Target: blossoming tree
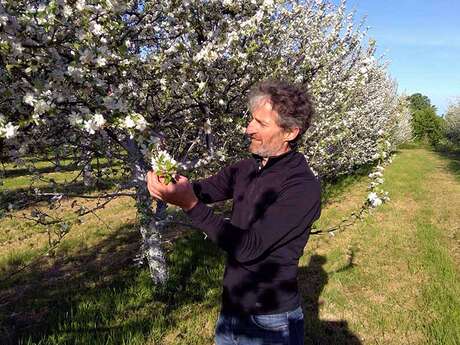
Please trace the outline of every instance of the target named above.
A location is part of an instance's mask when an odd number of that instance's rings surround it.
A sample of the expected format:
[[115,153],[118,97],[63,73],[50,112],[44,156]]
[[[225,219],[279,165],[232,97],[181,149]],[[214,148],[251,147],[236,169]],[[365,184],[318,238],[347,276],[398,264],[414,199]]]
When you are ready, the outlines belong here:
[[448,140],[455,145],[460,145],[460,97],[456,101],[449,104],[445,117],[445,134]]
[[[325,178],[346,173],[355,167],[373,160],[403,138],[395,134],[394,128],[405,128],[406,114],[398,102],[395,83],[388,77],[385,61],[375,56],[375,42],[366,38],[366,30],[354,24],[353,15],[347,13],[345,1],[337,6],[328,1],[186,1],[52,0],[48,1],[2,0],[0,7],[0,133],[3,155],[19,164],[34,168],[27,156],[52,156],[57,168],[61,159],[68,159],[81,169],[80,179],[88,186],[123,175],[129,178],[116,183],[111,192],[101,195],[107,199],[129,194],[135,198],[143,244],[142,255],[147,260],[154,281],[164,281],[167,274],[161,243],[161,225],[164,221],[165,205],[159,202],[154,212],[145,183],[145,173],[153,165],[169,174],[177,169],[190,170],[196,177],[215,170],[244,153],[243,132],[247,118],[245,95],[254,83],[265,78],[280,78],[301,84],[309,89],[315,102],[317,115],[313,126],[300,145],[315,171]],[[50,180],[51,193],[38,190],[15,202],[23,207],[44,198],[55,200],[77,194],[55,187]],[[95,157],[105,157],[105,166],[92,172],[91,163]]]

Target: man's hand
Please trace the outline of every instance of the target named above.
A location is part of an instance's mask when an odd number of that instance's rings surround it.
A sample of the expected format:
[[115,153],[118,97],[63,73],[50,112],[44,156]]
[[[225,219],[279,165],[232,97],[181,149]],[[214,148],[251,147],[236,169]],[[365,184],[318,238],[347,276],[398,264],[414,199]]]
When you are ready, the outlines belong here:
[[162,180],[162,178],[156,175],[154,171],[149,171],[147,175],[147,183],[148,189],[151,195],[156,198],[171,204],[176,205],[187,211],[194,207],[199,202],[194,192],[191,184],[186,177],[179,175],[174,176],[175,182],[165,185]]

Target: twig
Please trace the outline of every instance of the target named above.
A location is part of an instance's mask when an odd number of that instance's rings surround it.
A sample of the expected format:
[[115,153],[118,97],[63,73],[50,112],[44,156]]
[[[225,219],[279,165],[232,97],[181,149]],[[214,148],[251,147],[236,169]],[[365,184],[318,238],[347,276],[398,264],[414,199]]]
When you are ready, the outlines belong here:
[[44,251],[27,264],[22,265],[22,266],[14,271],[9,273],[6,277],[0,280],[0,283],[4,283],[10,279],[14,276],[33,265],[45,256],[49,255],[50,253],[56,249],[61,242],[61,240],[65,237],[66,233],[64,233],[61,237],[60,235],[59,241],[58,241],[51,245],[48,249]]
[[44,192],[46,193],[36,193],[36,195],[40,196],[44,196],[59,197],[59,196],[71,198],[77,198],[94,199],[109,198],[113,198],[121,196],[128,196],[133,197],[137,194],[133,193],[109,193],[97,195],[85,195],[81,194],[61,193],[48,193]]
[[105,207],[108,203],[115,199],[114,197],[105,201],[101,204],[97,204],[97,206],[89,209],[88,210],[78,214],[80,215],[78,216],[83,216],[93,212],[99,209],[101,209]]
[[355,224],[357,220],[359,220],[363,219],[363,215],[367,210],[366,206],[364,205],[363,205],[360,210],[357,214],[354,212],[347,218],[343,220],[337,225],[336,226],[325,229],[316,229],[310,232],[310,235],[322,235],[329,234],[333,236],[335,231],[336,232],[337,232],[345,230],[345,228],[349,227]]
[[[99,217],[95,211],[100,208],[94,208],[90,210],[87,212],[92,214],[102,223],[109,229],[113,231],[114,229],[106,222],[100,217]],[[107,200],[109,201],[105,202],[101,208],[105,207],[106,204],[112,200]]]

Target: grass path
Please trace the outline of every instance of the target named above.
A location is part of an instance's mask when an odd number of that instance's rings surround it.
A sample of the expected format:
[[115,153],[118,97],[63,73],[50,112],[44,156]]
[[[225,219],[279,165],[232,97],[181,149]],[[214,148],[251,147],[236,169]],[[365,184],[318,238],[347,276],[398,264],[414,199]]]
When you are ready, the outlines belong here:
[[[306,318],[306,344],[460,344],[460,157],[447,158],[424,149],[410,149],[399,152],[390,166],[385,171],[383,189],[390,192],[391,202],[375,209],[367,218],[335,236],[311,237],[301,261],[299,278]],[[133,267],[132,258],[137,251],[139,236],[132,226],[132,208],[129,203],[119,202],[114,209],[102,210],[111,221],[112,231],[100,230],[96,222],[89,220],[69,238],[62,255],[53,260],[47,259],[17,277],[14,282],[2,283],[1,277],[12,261],[9,257],[13,251],[25,256],[30,243],[43,242],[42,235],[29,235],[23,239],[27,226],[14,224],[9,220],[0,220],[1,230],[7,229],[0,254],[0,344],[106,344],[211,345],[216,317],[219,310],[223,256],[212,244],[197,233],[177,241],[169,256],[172,277],[164,287],[152,286],[147,270]],[[319,227],[337,224],[341,219],[357,209],[366,196],[367,178],[363,177],[347,187],[324,207]]]
[[[312,258],[322,258],[323,267],[316,267],[317,271],[323,270],[329,279],[320,296],[319,323],[317,316],[309,322],[309,330],[321,343],[406,344],[460,344],[460,252],[459,248],[460,232],[460,187],[458,170],[452,169],[459,162],[443,158],[437,154],[423,149],[402,150],[396,157],[392,165],[386,169],[383,188],[390,192],[391,202],[376,210],[366,220],[332,239],[320,239],[310,245],[302,263],[311,267]],[[333,223],[337,218],[337,212],[331,212],[328,208],[321,220],[322,224]],[[351,191],[341,206],[342,214],[346,214],[348,201],[361,193]],[[324,320],[331,320],[332,326],[336,326],[339,320],[347,320],[347,325],[332,329]]]

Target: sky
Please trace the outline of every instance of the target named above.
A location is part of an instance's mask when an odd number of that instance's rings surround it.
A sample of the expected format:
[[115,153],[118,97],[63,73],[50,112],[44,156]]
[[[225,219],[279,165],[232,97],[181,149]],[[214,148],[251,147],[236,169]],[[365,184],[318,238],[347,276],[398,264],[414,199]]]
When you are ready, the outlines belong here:
[[438,115],[444,114],[449,102],[460,96],[460,0],[398,0],[347,0],[347,8],[356,10],[356,18],[360,19],[366,16],[366,26],[370,27],[369,36],[376,39],[378,48],[377,55],[384,54],[390,61],[389,70],[391,77],[397,81],[399,93],[405,93],[409,95],[417,92],[426,95],[437,108]]

